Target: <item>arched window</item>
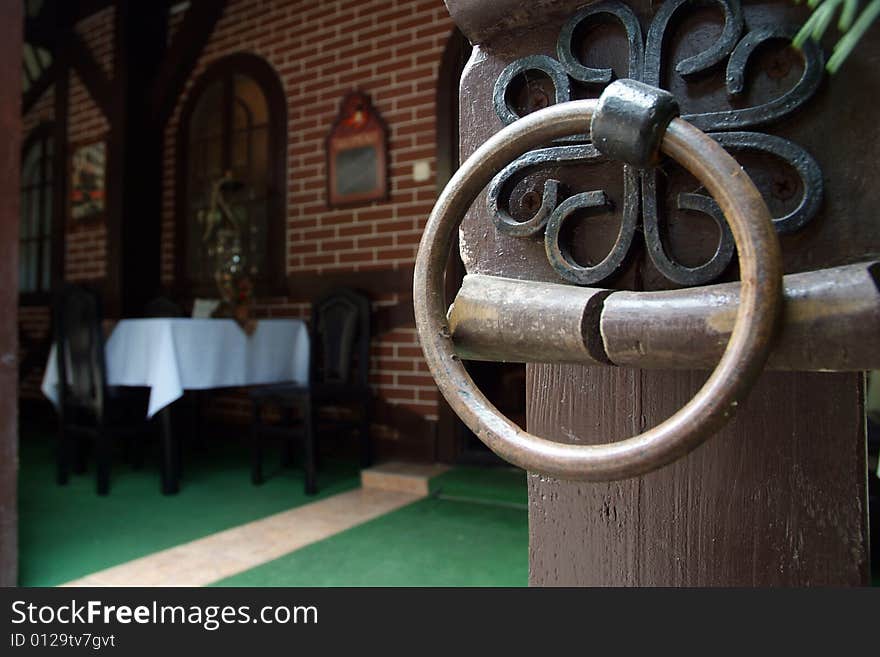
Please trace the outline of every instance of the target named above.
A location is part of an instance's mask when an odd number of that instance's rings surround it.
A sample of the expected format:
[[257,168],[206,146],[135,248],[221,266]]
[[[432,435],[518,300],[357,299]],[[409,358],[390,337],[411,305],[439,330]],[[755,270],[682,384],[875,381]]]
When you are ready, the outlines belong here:
[[278,290],[283,285],[285,230],[286,103],[282,86],[275,72],[265,60],[251,54],[236,54],[217,61],[197,80],[183,109],[178,137],[178,171],[176,241],[176,271],[178,285],[190,293],[217,296],[213,275],[215,267],[209,211],[216,207],[214,195],[219,183],[223,199],[241,227],[241,248],[254,272],[257,291],[265,293]]
[[22,152],[21,185],[21,210],[19,270],[19,291],[23,298],[40,296],[50,291],[54,274],[55,253],[53,184],[54,152],[52,124],[42,124],[33,130],[25,142]]

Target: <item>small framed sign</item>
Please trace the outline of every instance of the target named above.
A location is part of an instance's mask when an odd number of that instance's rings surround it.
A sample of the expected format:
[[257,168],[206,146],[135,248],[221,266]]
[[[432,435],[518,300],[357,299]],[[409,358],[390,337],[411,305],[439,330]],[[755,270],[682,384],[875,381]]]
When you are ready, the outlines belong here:
[[103,219],[106,206],[106,192],[105,188],[106,172],[106,143],[102,140],[72,146],[71,151],[70,178],[69,219],[75,223],[97,221]]
[[343,99],[340,112],[327,139],[328,206],[340,206],[386,199],[388,194],[388,182],[387,129],[382,119],[372,106],[369,96],[359,92],[352,92]]

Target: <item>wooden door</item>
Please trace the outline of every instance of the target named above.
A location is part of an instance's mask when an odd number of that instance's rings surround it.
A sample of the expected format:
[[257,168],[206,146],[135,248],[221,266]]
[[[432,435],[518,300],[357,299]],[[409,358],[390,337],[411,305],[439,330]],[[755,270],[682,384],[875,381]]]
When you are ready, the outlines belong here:
[[[476,47],[462,79],[461,152],[465,158],[502,126],[503,106],[519,115],[566,98],[598,97],[605,83],[583,83],[569,74],[581,67],[612,68],[616,77],[653,77],[680,99],[684,114],[736,111],[767,104],[816,75],[796,109],[740,128],[763,144],[784,142],[815,161],[812,177],[792,166],[793,157],[748,149],[736,155],[762,192],[775,218],[804,211],[781,239],[786,274],[867,259],[880,252],[880,226],[874,217],[880,204],[880,188],[872,183],[874,164],[880,157],[880,140],[864,138],[876,134],[876,111],[869,109],[880,94],[880,40],[876,29],[833,79],[791,47],[779,25],[802,25],[807,10],[784,0],[761,3],[627,0],[585,4],[583,0],[502,1],[446,0],[451,16]],[[605,585],[740,586],[861,585],[869,582],[866,471],[862,373],[765,372],[732,423],[685,458],[643,477],[608,483],[576,483],[530,473],[530,583],[537,585]],[[563,365],[527,366],[527,430],[556,441],[589,444],[626,438],[662,421],[690,400],[709,373]],[[649,241],[660,239],[668,258],[692,269],[714,257],[720,233],[712,219],[684,207],[678,194],[699,191],[696,181],[666,163],[654,181],[654,200],[641,188],[638,233],[617,275],[602,284],[610,288],[655,290],[737,279],[735,262],[702,280],[682,281],[650,256]],[[625,207],[620,164],[602,162],[567,165],[532,173],[512,183],[507,205],[517,221],[531,217],[547,177],[561,178],[567,194],[604,188],[613,205],[579,219],[567,237],[574,257],[584,264],[598,262],[614,243]],[[542,239],[500,235],[488,215],[485,194],[476,201],[461,228],[462,253],[468,272],[562,282],[547,261]],[[724,86],[728,56],[700,73],[681,75],[677,65],[729,38],[731,50],[748,34],[762,43],[746,60],[743,92],[734,95]],[[497,91],[499,76],[517,61],[519,73]],[[724,26],[740,13],[745,17],[739,31]],[[650,207],[659,218],[651,226]],[[570,53],[569,65],[558,65]]]

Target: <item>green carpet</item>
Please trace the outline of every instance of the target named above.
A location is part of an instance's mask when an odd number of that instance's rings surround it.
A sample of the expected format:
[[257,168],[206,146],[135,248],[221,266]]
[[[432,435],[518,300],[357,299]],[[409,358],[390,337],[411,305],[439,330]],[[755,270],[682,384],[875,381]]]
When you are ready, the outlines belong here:
[[528,581],[528,519],[525,507],[526,493],[524,472],[512,469],[459,467],[431,481],[438,496],[425,499],[239,574],[217,582],[217,586],[525,586]]
[[528,500],[525,471],[512,467],[491,467],[459,466],[431,480],[431,490],[445,499],[480,501],[526,508]]
[[46,431],[21,428],[19,499],[20,535],[19,583],[24,586],[53,586],[167,548],[350,489],[358,485],[358,470],[354,464],[324,464],[319,477],[320,493],[315,497],[304,496],[301,468],[272,471],[278,458],[267,457],[267,482],[258,488],[250,483],[248,450],[243,446],[208,442],[208,448],[185,457],[181,493],[168,497],[160,495],[158,465],[149,461],[137,472],[115,460],[109,496],[96,496],[94,473],[74,475],[64,488],[55,483],[53,443]]

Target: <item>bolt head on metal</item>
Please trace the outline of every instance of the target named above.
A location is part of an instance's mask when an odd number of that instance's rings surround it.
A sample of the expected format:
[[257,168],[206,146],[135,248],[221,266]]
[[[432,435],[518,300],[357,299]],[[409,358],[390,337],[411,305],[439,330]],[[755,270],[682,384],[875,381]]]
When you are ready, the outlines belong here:
[[592,140],[597,149],[611,159],[622,161],[644,169],[655,165],[659,162],[661,141],[671,120],[679,115],[679,106],[674,96],[668,92],[631,79],[622,79],[614,82],[607,87],[598,100],[597,108],[591,119],[591,130]]

